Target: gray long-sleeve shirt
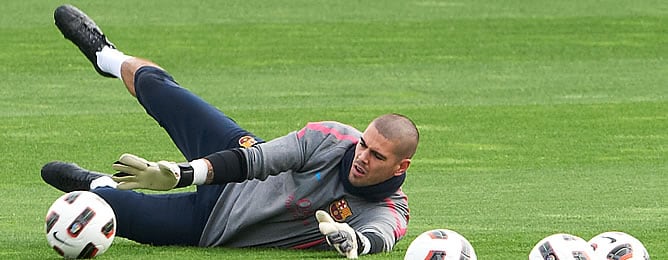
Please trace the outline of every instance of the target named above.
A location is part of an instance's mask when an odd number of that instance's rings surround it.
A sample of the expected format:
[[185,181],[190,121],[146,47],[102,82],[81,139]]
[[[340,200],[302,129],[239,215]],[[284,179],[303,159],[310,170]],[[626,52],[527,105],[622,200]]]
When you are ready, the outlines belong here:
[[308,123],[303,129],[279,138],[243,150],[247,161],[249,180],[241,183],[231,183],[227,184],[215,205],[203,232],[200,242],[201,246],[310,248],[322,248],[326,243],[318,228],[318,223],[314,215],[315,211],[321,209],[327,211],[336,221],[348,223],[356,231],[368,234],[372,233],[382,239],[382,245],[375,241],[372,247],[381,249],[376,251],[390,251],[396,242],[406,234],[409,212],[406,196],[400,189],[384,200],[375,202],[347,193],[342,184],[339,173],[344,153],[357,143],[361,133],[353,127],[335,122]]

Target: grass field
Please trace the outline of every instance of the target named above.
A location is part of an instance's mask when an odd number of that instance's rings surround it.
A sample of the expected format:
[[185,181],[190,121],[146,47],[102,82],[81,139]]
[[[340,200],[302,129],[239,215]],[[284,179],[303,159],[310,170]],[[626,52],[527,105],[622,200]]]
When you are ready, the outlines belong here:
[[[283,1],[127,1],[78,1],[70,1],[91,15],[110,38],[125,53],[150,58],[163,66],[181,83],[237,120],[241,125],[267,139],[283,135],[311,121],[338,120],[363,129],[374,116],[389,112],[403,113],[415,119],[423,138],[403,190],[409,195],[412,216],[407,237],[396,245],[395,252],[364,257],[368,259],[401,259],[410,241],[423,231],[436,228],[450,228],[469,238],[481,260],[525,259],[535,243],[553,233],[570,233],[586,239],[608,230],[626,231],[643,241],[654,260],[668,258],[668,2],[656,0],[605,0],[403,1],[305,0]],[[57,257],[44,238],[44,216],[48,207],[61,193],[41,181],[38,169],[50,160],[72,161],[91,169],[110,172],[110,164],[126,151],[154,159],[183,160],[168,137],[116,80],[99,77],[75,47],[61,36],[53,24],[52,11],[63,2],[50,0],[4,1],[0,18],[0,153],[0,166],[0,259],[40,259]],[[276,258],[295,259],[338,258],[336,253],[263,249],[152,247],[117,238],[112,248],[99,259]]]

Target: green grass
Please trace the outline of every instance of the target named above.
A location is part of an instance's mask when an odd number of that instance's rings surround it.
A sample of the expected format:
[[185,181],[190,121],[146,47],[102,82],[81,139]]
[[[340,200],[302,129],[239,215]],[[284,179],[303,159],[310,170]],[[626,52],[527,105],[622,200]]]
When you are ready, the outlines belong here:
[[[561,1],[349,1],[120,1],[71,1],[92,16],[119,48],[128,54],[151,58],[170,71],[179,82],[235,118],[241,125],[266,138],[278,137],[310,121],[337,120],[362,128],[379,113],[398,112],[413,117],[421,131],[422,140],[404,189],[409,196],[412,216],[407,237],[396,245],[395,252],[365,257],[369,259],[401,259],[410,241],[424,230],[449,227],[470,239],[480,259],[525,259],[535,243],[551,233],[566,232],[588,239],[603,231],[618,230],[629,232],[644,242],[653,259],[668,259],[668,192],[665,187],[668,182],[668,98],[668,2],[651,0]],[[44,239],[43,222],[47,207],[61,194],[41,181],[38,170],[49,160],[73,161],[97,171],[110,171],[110,164],[122,153],[131,152],[153,159],[182,160],[168,137],[126,92],[119,81],[98,77],[77,49],[63,38],[53,25],[52,13],[59,1],[26,0],[5,2],[0,20],[0,148],[3,171],[0,179],[0,258],[57,258]],[[334,253],[261,249],[150,247],[119,238],[101,259],[266,258],[338,258]]]

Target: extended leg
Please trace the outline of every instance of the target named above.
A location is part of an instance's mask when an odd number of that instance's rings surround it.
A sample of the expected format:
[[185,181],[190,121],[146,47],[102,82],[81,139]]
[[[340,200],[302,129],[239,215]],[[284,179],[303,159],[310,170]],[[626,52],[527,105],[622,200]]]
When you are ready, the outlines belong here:
[[218,110],[190,92],[182,88],[161,68],[156,64],[148,60],[125,55],[117,49],[107,38],[93,20],[80,10],[70,5],[64,5],[57,8],[54,14],[55,23],[64,36],[78,47],[93,65],[96,71],[103,76],[121,78],[130,94],[137,97],[148,113],[160,123],[170,135],[185,157],[190,160],[227,148],[238,147],[238,139],[244,136],[253,136],[248,132],[242,129],[232,120]]

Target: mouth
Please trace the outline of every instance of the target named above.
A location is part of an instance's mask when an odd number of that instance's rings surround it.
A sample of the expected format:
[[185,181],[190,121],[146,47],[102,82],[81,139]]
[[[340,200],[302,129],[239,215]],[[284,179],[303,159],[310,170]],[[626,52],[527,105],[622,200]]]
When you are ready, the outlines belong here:
[[362,177],[366,174],[366,170],[362,167],[358,165],[360,164],[354,163],[353,165],[353,169],[352,173],[354,177]]

